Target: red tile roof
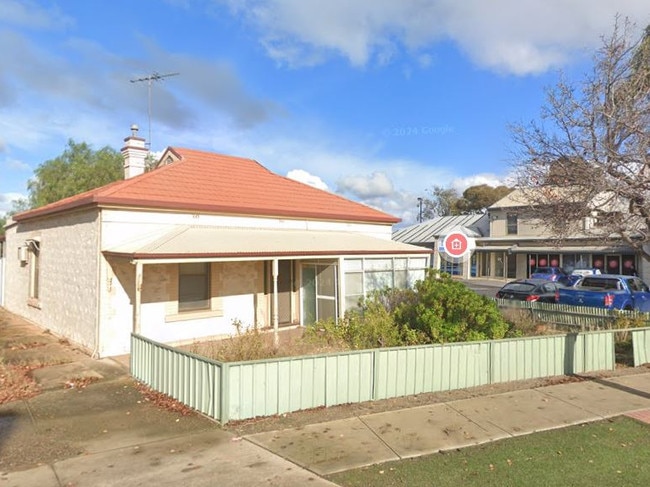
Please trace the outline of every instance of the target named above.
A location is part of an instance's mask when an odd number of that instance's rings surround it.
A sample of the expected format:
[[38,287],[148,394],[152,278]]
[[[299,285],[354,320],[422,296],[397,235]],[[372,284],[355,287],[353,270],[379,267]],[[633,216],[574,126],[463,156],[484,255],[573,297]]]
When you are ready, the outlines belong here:
[[390,224],[400,222],[398,218],[342,197],[275,174],[254,160],[188,149],[168,148],[180,160],[133,178],[112,183],[14,216],[14,220],[20,221],[73,209],[90,206],[111,206],[149,208],[225,214],[381,223]]

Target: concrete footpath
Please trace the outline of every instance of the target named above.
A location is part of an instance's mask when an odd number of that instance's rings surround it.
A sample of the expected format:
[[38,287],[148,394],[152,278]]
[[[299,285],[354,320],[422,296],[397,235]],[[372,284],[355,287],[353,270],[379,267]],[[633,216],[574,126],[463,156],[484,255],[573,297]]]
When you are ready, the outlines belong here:
[[4,364],[48,363],[32,373],[43,390],[38,396],[0,404],[0,487],[53,487],[174,485],[203,486],[221,485],[250,486],[265,485],[272,486],[335,485],[321,477],[337,472],[392,460],[397,460],[629,413],[641,420],[650,420],[650,370],[639,368],[638,373],[612,378],[602,378],[452,401],[411,408],[365,415],[295,428],[238,437],[198,414],[186,414],[154,404],[139,392],[124,363],[112,359],[94,360],[30,325],[9,326],[0,311],[0,357]]
[[361,416],[353,418],[312,425],[301,428],[249,435],[246,439],[320,475],[325,475],[388,461],[397,460],[466,447],[487,442],[616,416],[627,413],[642,421],[650,422],[650,372],[614,378],[597,379],[505,393]]
[[329,486],[333,484],[265,449],[224,430],[215,422],[195,413],[187,414],[157,405],[143,396],[130,376],[125,362],[110,359],[94,360],[62,341],[0,308],[0,385],[10,390],[14,370],[35,364],[40,367],[31,372],[41,391],[37,396],[0,404],[0,487],[169,486],[305,486]]

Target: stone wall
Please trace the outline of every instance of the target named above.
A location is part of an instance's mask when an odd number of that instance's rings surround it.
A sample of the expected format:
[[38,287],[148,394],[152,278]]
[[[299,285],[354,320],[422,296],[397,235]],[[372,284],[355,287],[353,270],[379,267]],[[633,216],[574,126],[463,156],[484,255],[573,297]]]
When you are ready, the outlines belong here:
[[[6,234],[7,242],[5,305],[7,309],[32,321],[41,327],[63,336],[90,350],[94,350],[98,313],[98,276],[99,238],[98,211],[88,210],[23,223],[8,227]],[[18,258],[18,248],[25,245],[25,240],[40,239],[39,259],[40,263],[39,281],[40,285],[38,300],[29,299],[31,261],[21,262]]]

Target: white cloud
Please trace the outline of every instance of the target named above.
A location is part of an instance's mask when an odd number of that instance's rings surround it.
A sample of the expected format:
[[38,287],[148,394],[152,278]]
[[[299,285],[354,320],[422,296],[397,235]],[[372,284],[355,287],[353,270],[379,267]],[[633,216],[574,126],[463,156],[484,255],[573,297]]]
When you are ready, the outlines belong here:
[[452,40],[478,65],[493,70],[521,75],[540,72],[563,65],[576,53],[598,45],[600,36],[610,31],[616,14],[628,17],[643,28],[650,20],[650,9],[646,0],[531,0],[520,2],[509,0],[401,0],[328,0],[220,0],[256,27],[262,44],[272,58],[290,65],[313,65],[335,55],[346,57],[352,65],[363,66],[371,62],[385,63],[399,55],[399,49],[405,49],[426,65],[429,61],[421,55],[442,40]]
[[12,209],[12,202],[21,199],[26,198],[26,196],[18,193],[0,193],[0,216],[4,216],[8,211]]
[[287,178],[295,180],[316,188],[327,191],[329,190],[328,185],[318,176],[312,174],[302,169],[295,169],[287,172]]
[[469,187],[485,184],[494,187],[502,185],[511,186],[515,184],[507,178],[499,177],[493,174],[478,174],[465,177],[452,179],[449,185],[462,194],[463,191]]
[[346,194],[350,194],[358,198],[371,198],[384,197],[390,195],[394,191],[392,183],[386,174],[382,172],[374,172],[367,176],[354,175],[344,176],[337,181],[337,191]]

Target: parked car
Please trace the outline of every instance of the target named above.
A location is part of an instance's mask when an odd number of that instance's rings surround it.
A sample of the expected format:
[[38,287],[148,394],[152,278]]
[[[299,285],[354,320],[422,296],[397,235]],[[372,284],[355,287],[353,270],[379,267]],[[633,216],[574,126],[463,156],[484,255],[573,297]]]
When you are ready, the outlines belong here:
[[576,284],[582,277],[593,275],[601,275],[601,270],[597,268],[574,268],[568,277],[569,280],[568,285],[572,286]]
[[550,281],[545,279],[519,279],[508,283],[501,288],[496,294],[497,298],[502,299],[519,300],[533,302],[548,302],[553,303],[557,302],[558,292],[560,288],[565,287],[562,283]]
[[550,266],[546,267],[539,267],[535,268],[531,274],[530,279],[544,279],[550,281],[557,282],[561,282],[565,284],[570,284],[570,279],[568,274],[560,267],[555,267]]
[[609,309],[636,310],[644,312],[650,312],[650,289],[640,278],[633,276],[610,274],[584,276],[572,287],[559,288],[559,303],[580,306],[599,307]]
[[574,268],[571,273],[571,275],[585,277],[583,276],[594,275],[600,275],[602,271],[598,268],[592,267],[588,268]]

